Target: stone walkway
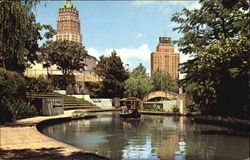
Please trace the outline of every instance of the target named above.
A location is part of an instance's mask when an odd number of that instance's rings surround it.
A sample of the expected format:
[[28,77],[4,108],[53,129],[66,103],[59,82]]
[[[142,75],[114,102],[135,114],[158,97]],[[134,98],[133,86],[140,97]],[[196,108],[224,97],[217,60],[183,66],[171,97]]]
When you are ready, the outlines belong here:
[[52,159],[75,159],[79,160],[84,159],[84,160],[89,159],[108,159],[98,155],[87,152],[75,147],[66,144],[46,136],[39,132],[36,128],[36,124],[44,120],[55,118],[70,117],[72,114],[73,110],[69,111],[65,111],[63,115],[55,116],[42,116],[25,119],[19,120],[16,123],[3,126],[0,127],[0,158],[7,159],[20,159],[18,158],[37,160],[43,159],[47,160]]

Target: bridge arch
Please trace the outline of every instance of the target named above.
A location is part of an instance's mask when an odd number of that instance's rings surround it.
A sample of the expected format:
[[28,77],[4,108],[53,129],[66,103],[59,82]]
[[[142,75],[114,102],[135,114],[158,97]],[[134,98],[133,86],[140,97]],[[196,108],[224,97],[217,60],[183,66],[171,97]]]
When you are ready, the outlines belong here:
[[153,92],[152,92],[146,95],[143,99],[143,101],[147,101],[151,99],[159,97],[166,98],[170,100],[178,100],[180,98],[179,95],[179,94],[171,92],[157,91]]

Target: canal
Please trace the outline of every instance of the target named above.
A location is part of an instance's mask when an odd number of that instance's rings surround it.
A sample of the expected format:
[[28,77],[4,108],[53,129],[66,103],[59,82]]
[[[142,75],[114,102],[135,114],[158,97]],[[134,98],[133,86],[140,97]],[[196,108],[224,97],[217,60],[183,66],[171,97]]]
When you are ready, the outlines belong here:
[[113,159],[133,160],[142,159],[157,160],[161,159],[168,160],[244,160],[249,158],[249,137],[236,135],[230,130],[228,128],[211,125],[194,124],[188,117],[170,117],[162,116],[142,115],[141,120],[125,120],[120,118],[118,113],[114,112],[108,113],[99,113],[98,118],[87,120],[79,120],[61,124],[57,124],[52,126],[48,126],[42,129],[42,133],[55,139],[83,149],[87,151]]

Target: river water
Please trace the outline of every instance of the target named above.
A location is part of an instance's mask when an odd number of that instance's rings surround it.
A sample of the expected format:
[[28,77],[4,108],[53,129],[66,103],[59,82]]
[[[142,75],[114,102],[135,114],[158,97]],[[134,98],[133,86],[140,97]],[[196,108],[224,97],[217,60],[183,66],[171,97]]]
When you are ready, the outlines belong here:
[[190,121],[190,119],[186,117],[174,117],[143,115],[140,120],[125,120],[120,118],[117,112],[108,113],[99,113],[98,118],[87,120],[79,120],[45,127],[42,131],[44,134],[58,140],[97,154],[113,159],[117,160],[121,159],[126,160],[135,160],[140,159],[157,160],[161,159],[168,160],[244,160],[249,159],[249,137],[235,135],[232,131],[227,128],[210,125],[206,125],[196,124]]

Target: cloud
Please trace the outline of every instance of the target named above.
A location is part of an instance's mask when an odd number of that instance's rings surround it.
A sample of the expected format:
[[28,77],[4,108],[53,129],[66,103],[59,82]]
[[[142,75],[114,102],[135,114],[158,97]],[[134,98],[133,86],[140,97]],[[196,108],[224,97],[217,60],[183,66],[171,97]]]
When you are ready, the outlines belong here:
[[87,50],[90,55],[95,56],[98,60],[101,55],[108,56],[110,55],[114,49],[121,58],[124,63],[124,65],[127,64],[129,65],[129,69],[132,70],[140,64],[138,63],[142,63],[147,69],[148,74],[150,71],[150,56],[151,52],[147,44],[143,44],[137,48],[120,48],[110,49],[112,48],[102,50],[98,50],[94,48],[88,48]]
[[139,7],[151,4],[158,2],[156,1],[133,1],[131,4],[132,6]]
[[168,2],[167,4],[165,0],[164,2],[162,1],[134,1],[130,3],[132,4],[131,5],[138,8],[148,9],[146,10],[155,12],[156,11],[161,12],[166,14],[169,13],[170,10],[169,9]]
[[135,1],[131,2],[131,5],[135,7],[142,7],[150,9],[155,11],[155,10],[159,11],[163,13],[168,13],[175,8],[180,7],[185,7],[191,10],[195,9],[199,9],[201,6],[199,2],[200,1]]
[[186,8],[190,10],[196,9],[200,9],[201,7],[201,3],[200,5],[199,1],[195,1],[195,2],[189,4]]
[[132,35],[134,38],[138,38],[143,37],[143,34],[141,33],[134,33],[136,32],[132,33]]
[[[114,49],[121,58],[124,64],[124,67],[127,63],[129,66],[129,70],[131,71],[141,63],[146,67],[147,71],[147,73],[150,73],[150,55],[152,52],[149,48],[147,44],[144,44],[136,48],[117,48],[115,49],[111,48],[102,50],[98,50],[94,48],[88,48],[87,50],[90,55],[95,56],[98,60],[101,55],[108,56],[109,56]],[[194,58],[194,57],[180,53],[180,63],[182,63]],[[182,79],[184,75],[185,74],[180,74],[180,79]],[[179,51],[175,46],[175,52],[179,52]]]
[[96,57],[98,60],[101,55],[101,53],[97,50],[93,48],[87,48],[89,49],[85,49],[87,50],[89,55]]

